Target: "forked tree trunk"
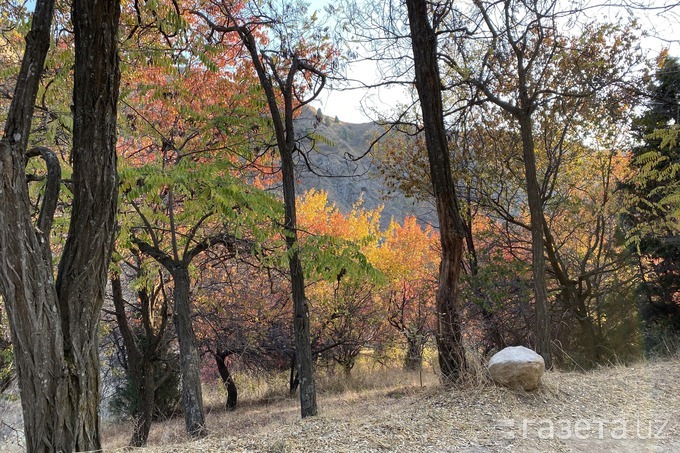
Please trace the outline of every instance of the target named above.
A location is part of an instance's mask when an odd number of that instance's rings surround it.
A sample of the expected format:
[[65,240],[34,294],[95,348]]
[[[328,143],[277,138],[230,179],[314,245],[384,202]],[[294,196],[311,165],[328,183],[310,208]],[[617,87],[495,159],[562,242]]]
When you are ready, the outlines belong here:
[[34,104],[50,38],[49,33],[54,1],[37,1],[31,30],[27,36],[25,53],[0,146],[0,287],[6,307],[14,351],[16,368],[21,398],[27,452],[37,452],[55,450],[73,450],[65,437],[70,415],[65,406],[68,388],[62,373],[65,368],[62,333],[56,293],[54,288],[51,254],[44,240],[49,234],[44,236],[36,231],[30,213],[27,183],[24,170],[25,156]]
[[0,289],[6,304],[15,352],[15,359],[22,403],[27,450],[31,452],[90,450],[100,449],[99,426],[99,369],[97,341],[97,326],[104,290],[113,237],[117,189],[115,142],[117,96],[119,83],[116,38],[120,6],[117,0],[74,1],[72,6],[76,46],[74,85],[73,202],[69,232],[63,252],[56,283],[54,282],[49,243],[49,231],[58,194],[48,188],[56,182],[57,193],[59,175],[48,171],[48,187],[37,226],[33,224],[24,169],[33,108],[50,40],[49,32],[54,2],[37,0],[31,30],[26,39],[26,48],[0,147]]
[[186,431],[192,438],[203,437],[208,434],[205,423],[200,376],[200,360],[192,323],[192,313],[190,297],[190,283],[189,266],[194,257],[219,242],[216,238],[208,238],[200,242],[193,248],[185,252],[180,260],[176,248],[173,253],[176,258],[172,257],[158,248],[134,237],[132,240],[141,252],[153,258],[160,264],[172,275],[174,284],[173,296],[174,302],[174,318],[180,351],[180,370],[182,378],[182,390]]
[[428,3],[424,0],[406,0],[410,28],[416,78],[415,84],[420,100],[431,177],[438,216],[442,256],[439,272],[439,285],[436,297],[438,358],[442,376],[445,381],[456,381],[467,368],[464,349],[458,299],[459,293],[459,283],[465,231],[458,204],[452,177],[446,132],[443,120],[443,108],[441,96],[441,83],[437,59],[437,36],[429,21],[428,12]]

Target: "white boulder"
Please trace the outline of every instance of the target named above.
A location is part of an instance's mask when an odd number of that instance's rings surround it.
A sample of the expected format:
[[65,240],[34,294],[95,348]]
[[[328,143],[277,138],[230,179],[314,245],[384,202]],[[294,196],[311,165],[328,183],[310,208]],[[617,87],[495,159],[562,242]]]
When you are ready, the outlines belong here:
[[544,359],[538,354],[532,350],[522,346],[517,346],[513,347],[508,347],[495,354],[489,361],[488,368],[491,377],[493,381],[500,385],[516,389],[532,390],[538,387],[541,378],[545,370],[545,366]]

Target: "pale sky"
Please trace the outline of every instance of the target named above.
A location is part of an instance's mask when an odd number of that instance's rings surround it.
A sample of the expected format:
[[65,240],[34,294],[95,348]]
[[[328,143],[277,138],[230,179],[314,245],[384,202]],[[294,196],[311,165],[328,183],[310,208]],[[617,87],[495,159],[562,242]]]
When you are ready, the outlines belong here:
[[[398,103],[406,101],[404,90],[387,90],[383,88],[379,90],[375,89],[360,89],[340,91],[326,89],[312,105],[316,108],[321,108],[324,115],[331,117],[337,116],[342,122],[358,123],[367,122],[377,119],[367,116],[361,107],[375,107],[381,110],[388,110],[395,107]],[[680,57],[680,5],[677,0],[629,0],[637,2],[645,2],[659,7],[643,14],[637,13],[642,29],[651,34],[641,42],[642,50],[650,52],[650,57],[655,57],[662,48],[669,47],[670,55]],[[379,80],[375,64],[367,61],[353,64],[347,71],[350,78],[358,79],[368,84],[374,83]],[[592,19],[606,20],[614,22],[623,17],[628,17],[628,12],[622,7],[611,7],[588,14]],[[330,0],[310,0],[310,11],[317,10],[322,14],[324,5],[328,4]],[[673,5],[668,8],[662,8],[663,5]]]
[[[333,117],[338,116],[339,120],[349,123],[364,123],[378,119],[370,111],[374,109],[385,111],[396,107],[398,103],[402,102],[407,95],[405,89],[394,87],[390,89],[382,87],[369,89],[361,88],[337,90],[331,89],[325,89],[313,103],[316,108],[320,107],[325,116]],[[376,70],[375,63],[368,61],[360,61],[352,64],[347,71],[349,77],[358,79],[367,84],[379,83],[380,79]],[[368,115],[364,112],[368,108]]]
[[[394,87],[390,89],[383,87],[367,89],[363,88],[344,89],[340,91],[328,88],[324,90],[318,98],[311,104],[316,108],[321,108],[324,115],[332,118],[336,116],[343,122],[354,123],[361,123],[370,122],[377,119],[375,114],[371,113],[370,109],[376,109],[382,111],[389,111],[405,100],[405,89]],[[381,81],[375,63],[368,61],[360,61],[351,64],[346,70],[348,78],[358,80],[367,85],[377,84]],[[321,16],[325,14],[323,10],[324,6],[332,2],[328,0],[306,0],[310,2],[309,12],[317,10]]]

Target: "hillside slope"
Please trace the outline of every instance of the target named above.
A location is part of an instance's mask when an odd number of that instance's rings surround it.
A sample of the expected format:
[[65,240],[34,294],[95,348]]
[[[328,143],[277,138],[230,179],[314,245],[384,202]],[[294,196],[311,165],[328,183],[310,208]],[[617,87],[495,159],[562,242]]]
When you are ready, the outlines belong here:
[[375,160],[370,153],[358,160],[354,160],[366,154],[371,144],[383,130],[374,123],[355,124],[342,122],[326,117],[319,122],[314,111],[307,109],[296,122],[296,127],[300,136],[312,132],[321,139],[315,141],[313,149],[305,155],[309,156],[307,162],[298,156],[296,168],[298,179],[298,195],[312,189],[328,191],[330,201],[335,203],[342,212],[349,212],[355,203],[362,199],[364,208],[373,209],[379,206],[384,206],[381,221],[381,228],[387,228],[391,218],[401,222],[405,216],[416,216],[423,223],[436,224],[436,214],[428,203],[420,203],[397,192],[388,194],[388,189],[378,173]]
[[[210,451],[315,452],[392,451],[427,452],[450,451],[479,452],[553,452],[568,451],[667,452],[680,451],[680,359],[601,369],[587,373],[549,372],[541,389],[531,393],[506,390],[487,383],[464,389],[446,389],[433,382],[423,388],[417,387],[417,379],[409,386],[320,398],[320,416],[300,421],[297,401],[288,399],[267,405],[244,406],[233,413],[213,412],[208,417],[210,437],[192,442],[183,441],[181,419],[153,427],[151,442],[163,444],[139,451],[158,452]],[[118,452],[127,439],[127,435],[107,439],[108,448]]]

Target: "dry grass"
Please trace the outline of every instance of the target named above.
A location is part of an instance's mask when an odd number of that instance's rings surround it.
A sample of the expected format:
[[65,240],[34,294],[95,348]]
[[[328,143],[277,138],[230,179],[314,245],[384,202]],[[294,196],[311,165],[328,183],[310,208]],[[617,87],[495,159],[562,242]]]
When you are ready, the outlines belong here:
[[[243,402],[234,413],[221,410],[221,398],[216,390],[208,389],[208,426],[211,434],[207,438],[196,441],[187,440],[183,433],[183,421],[178,419],[156,424],[152,430],[149,448],[139,450],[147,452],[261,451],[266,452],[329,451],[457,451],[480,452],[511,451],[536,452],[559,451],[680,451],[680,359],[606,368],[587,373],[550,372],[546,374],[542,388],[530,393],[513,391],[497,387],[480,378],[459,389],[441,387],[432,373],[424,375],[423,388],[418,375],[394,371],[363,372],[342,386],[337,376],[320,378],[319,416],[301,421],[296,400],[256,385],[242,391]],[[121,452],[129,438],[130,426],[106,425],[104,437],[106,450]]]
[[[263,451],[268,452],[329,451],[341,452],[366,451],[452,451],[485,452],[620,451],[624,452],[659,451],[680,452],[680,359],[605,368],[587,373],[547,372],[541,389],[530,393],[507,390],[490,384],[483,376],[472,379],[462,388],[442,388],[432,372],[421,375],[392,370],[360,370],[348,381],[340,374],[318,376],[320,416],[301,420],[297,400],[288,398],[285,391],[285,377],[250,377],[239,382],[241,402],[235,413],[223,410],[224,394],[218,386],[205,386],[205,394],[209,437],[194,442],[185,438],[182,417],[154,424],[147,449],[138,449],[143,452]],[[103,426],[105,451],[124,452],[131,432],[131,425],[108,422]],[[22,451],[19,433],[9,430],[0,441],[0,451]],[[0,406],[0,428],[16,424],[11,417],[16,414],[16,402],[4,401]]]

